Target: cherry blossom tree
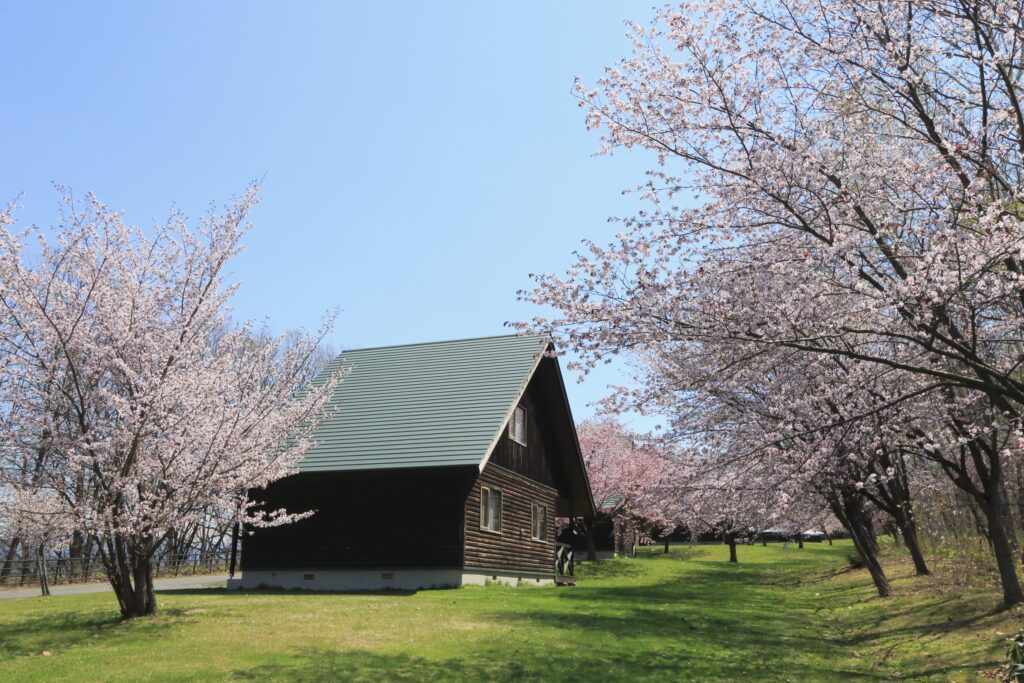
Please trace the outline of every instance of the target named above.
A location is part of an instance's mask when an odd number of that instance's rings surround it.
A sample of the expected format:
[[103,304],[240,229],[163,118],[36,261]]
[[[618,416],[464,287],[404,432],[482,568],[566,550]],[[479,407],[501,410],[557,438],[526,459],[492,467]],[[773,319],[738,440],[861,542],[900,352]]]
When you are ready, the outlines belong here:
[[[909,483],[910,471],[902,457],[903,449],[915,449],[906,416],[918,414],[904,405],[897,411],[886,398],[893,373],[878,373],[875,365],[858,362],[839,363],[828,356],[810,356],[782,347],[740,354],[736,342],[694,345],[673,345],[646,353],[647,369],[638,390],[618,398],[631,407],[665,412],[671,418],[668,439],[700,445],[690,448],[694,510],[704,518],[704,528],[735,528],[736,533],[767,526],[781,526],[801,532],[811,520],[836,518],[862,548],[866,566],[872,569],[881,595],[888,595],[888,585],[877,561],[877,547],[870,521],[875,507],[892,516],[921,574],[928,571],[918,544]],[[845,516],[834,515],[837,504],[850,510]]]
[[50,595],[46,558],[47,551],[59,551],[68,545],[73,532],[70,516],[66,514],[63,504],[52,490],[44,488],[23,488],[8,486],[0,490],[0,537],[15,538],[29,550],[34,558],[42,595]]
[[[580,445],[598,512],[601,517],[610,520],[617,532],[628,530],[645,534],[651,527],[674,528],[680,523],[683,504],[683,472],[670,456],[628,429],[615,419],[606,418],[581,422],[577,427]],[[596,558],[592,535],[594,522],[581,522],[584,526],[581,530],[587,539],[591,560]]]
[[[594,88],[576,84],[589,127],[601,130],[605,151],[640,148],[654,152],[658,163],[640,189],[651,207],[626,221],[615,244],[589,244],[565,276],[541,276],[529,298],[560,310],[559,318],[534,320],[534,327],[561,330],[586,366],[620,350],[643,355],[671,347],[700,358],[709,347],[714,364],[704,371],[719,372],[773,350],[785,350],[809,364],[825,358],[837,366],[815,376],[853,371],[852,380],[884,377],[885,392],[859,394],[859,409],[823,422],[819,386],[778,396],[807,407],[812,416],[779,423],[795,434],[808,435],[823,425],[867,431],[865,413],[900,417],[895,435],[921,458],[930,458],[982,508],[1008,605],[1024,601],[1017,575],[1016,541],[1006,496],[1006,473],[1019,456],[1017,435],[1024,403],[1024,378],[1020,373],[1024,335],[1024,295],[1021,172],[1024,167],[1024,115],[1018,73],[1024,47],[1024,7],[998,0],[925,0],[867,5],[849,0],[727,0],[717,3],[687,3],[660,11],[651,26],[630,25],[633,55],[607,70]],[[683,391],[703,380],[692,364],[675,380]],[[835,463],[876,454],[860,447],[821,461]],[[819,448],[832,453],[836,440],[830,437]]]
[[168,535],[207,520],[212,513],[253,526],[283,524],[296,518],[284,510],[263,510],[246,494],[294,471],[323,413],[337,377],[309,384],[309,365],[331,321],[313,336],[270,338],[251,325],[231,322],[227,303],[236,288],[226,281],[226,269],[248,229],[247,216],[258,197],[255,186],[221,212],[213,210],[196,226],[177,214],[148,232],[126,225],[121,216],[90,196],[80,203],[66,196],[60,223],[52,232],[33,227],[16,229],[11,209],[0,215],[0,364],[5,368],[0,386],[0,410],[10,429],[0,444],[0,481],[8,508],[18,508],[21,536],[37,535],[50,527],[76,530],[93,538],[125,618],[154,612],[153,557]]

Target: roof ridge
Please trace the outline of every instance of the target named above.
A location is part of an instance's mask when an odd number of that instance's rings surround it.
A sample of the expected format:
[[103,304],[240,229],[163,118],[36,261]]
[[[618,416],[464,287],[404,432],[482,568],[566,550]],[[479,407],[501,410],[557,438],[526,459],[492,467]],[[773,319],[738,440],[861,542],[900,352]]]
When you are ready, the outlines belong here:
[[356,349],[340,353],[321,373],[323,377],[343,366],[353,369],[335,388],[330,403],[342,408],[318,425],[312,437],[314,444],[299,464],[299,471],[375,470],[402,467],[481,466],[496,438],[550,343],[547,335],[505,335]]
[[425,346],[463,342],[481,341],[485,340],[518,338],[529,339],[550,339],[549,335],[537,334],[527,334],[523,335],[512,333],[514,334],[493,335],[465,338],[452,339],[389,345],[383,345],[345,349],[341,350],[337,355],[340,356],[350,352],[412,347],[417,346]]

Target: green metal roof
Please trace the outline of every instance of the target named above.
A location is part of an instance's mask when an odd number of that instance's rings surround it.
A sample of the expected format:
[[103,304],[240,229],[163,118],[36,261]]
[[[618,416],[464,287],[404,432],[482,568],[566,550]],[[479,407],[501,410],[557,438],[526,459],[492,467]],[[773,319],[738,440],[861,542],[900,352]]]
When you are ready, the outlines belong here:
[[324,370],[323,378],[343,367],[348,373],[335,390],[330,404],[338,408],[314,434],[316,446],[306,453],[298,468],[303,472],[480,465],[495,442],[515,404],[527,384],[550,340],[541,336],[503,336],[344,351]]

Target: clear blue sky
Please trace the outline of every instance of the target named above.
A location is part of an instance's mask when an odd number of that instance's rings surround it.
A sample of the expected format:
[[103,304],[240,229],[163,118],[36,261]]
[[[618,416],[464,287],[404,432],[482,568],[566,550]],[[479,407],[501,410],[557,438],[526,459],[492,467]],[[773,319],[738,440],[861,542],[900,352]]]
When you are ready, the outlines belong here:
[[[506,333],[503,322],[534,316],[535,307],[516,301],[515,291],[530,284],[528,273],[562,271],[582,238],[609,239],[615,230],[605,219],[634,208],[619,192],[640,182],[649,160],[637,154],[594,159],[598,136],[585,130],[570,90],[575,73],[592,82],[603,68],[628,54],[623,19],[648,20],[650,2],[383,3],[297,2],[52,3],[0,2],[1,131],[0,202],[20,197],[22,221],[51,225],[57,212],[53,182],[96,193],[106,204],[124,210],[130,222],[147,226],[176,206],[194,215],[242,190],[251,179],[265,178],[263,202],[233,276],[243,285],[234,305],[239,319],[266,319],[274,329],[315,328],[324,312],[337,306],[343,309],[331,342],[339,349]],[[607,383],[624,381],[617,371],[607,369],[581,385],[568,382],[574,413],[586,417]]]

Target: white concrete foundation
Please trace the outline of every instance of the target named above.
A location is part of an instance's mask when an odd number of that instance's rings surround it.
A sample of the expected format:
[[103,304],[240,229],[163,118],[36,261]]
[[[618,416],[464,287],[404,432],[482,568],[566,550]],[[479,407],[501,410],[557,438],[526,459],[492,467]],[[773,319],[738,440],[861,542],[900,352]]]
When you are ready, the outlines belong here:
[[462,581],[461,585],[473,585],[480,586],[494,584],[498,584],[507,585],[515,587],[532,586],[545,586],[554,585],[554,578],[548,577],[530,575],[508,574],[487,574],[464,572],[462,575]]
[[298,589],[316,591],[369,591],[389,589],[410,590],[449,588],[472,585],[500,584],[514,586],[541,586],[554,584],[554,577],[514,572],[481,573],[486,570],[434,569],[398,569],[394,570],[245,570],[240,578],[228,580],[227,589],[248,589],[267,588]]

